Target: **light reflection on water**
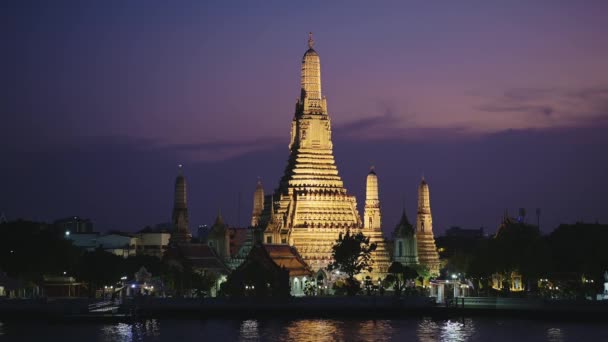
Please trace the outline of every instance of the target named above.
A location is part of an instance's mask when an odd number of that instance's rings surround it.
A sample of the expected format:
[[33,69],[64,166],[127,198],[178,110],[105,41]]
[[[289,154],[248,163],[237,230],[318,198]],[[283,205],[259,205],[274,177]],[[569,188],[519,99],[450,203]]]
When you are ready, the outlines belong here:
[[310,319],[300,320],[290,322],[286,328],[286,332],[285,336],[286,340],[292,341],[313,342],[317,341],[321,342],[326,341],[343,341],[342,329],[341,329],[339,321],[332,320]]
[[243,341],[258,341],[260,338],[258,327],[258,322],[255,320],[246,320],[242,322],[240,329],[240,339]]
[[566,341],[566,339],[563,334],[562,329],[558,328],[549,328],[547,331],[547,341],[554,342],[561,342]]
[[218,340],[222,342],[235,341],[376,341],[402,340],[427,342],[444,341],[515,341],[519,342],[536,341],[561,342],[578,338],[591,341],[608,341],[608,326],[600,324],[570,323],[554,323],[513,319],[467,318],[459,320],[448,320],[428,318],[407,318],[386,320],[336,319],[266,319],[232,320],[211,319],[207,320],[189,319],[145,319],[135,323],[91,323],[81,324],[55,323],[51,324],[38,321],[8,321],[0,322],[0,341],[40,341],[51,337],[62,342],[83,341],[169,341],[173,342],[184,341]]
[[126,342],[137,341],[143,341],[152,337],[156,337],[160,336],[160,328],[157,319],[151,319],[144,321],[131,324],[123,323],[119,323],[111,325],[104,325],[101,329],[100,340],[105,341],[122,341]]
[[358,335],[361,340],[370,341],[390,341],[393,335],[393,328],[390,320],[369,320],[369,321],[360,322],[360,326]]

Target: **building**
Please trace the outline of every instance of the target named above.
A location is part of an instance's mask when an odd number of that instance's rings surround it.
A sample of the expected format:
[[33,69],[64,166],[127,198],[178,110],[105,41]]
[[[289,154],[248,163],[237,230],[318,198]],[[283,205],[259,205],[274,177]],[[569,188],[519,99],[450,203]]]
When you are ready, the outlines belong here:
[[289,273],[290,294],[293,296],[303,296],[305,284],[307,280],[314,281],[312,271],[293,246],[282,244],[265,244],[263,247],[273,261],[282,268],[287,270]]
[[522,279],[522,275],[516,271],[511,272],[501,273],[496,273],[492,274],[492,288],[498,291],[502,291],[508,288],[509,292],[517,292],[524,291],[524,285]]
[[241,228],[229,227],[224,221],[220,212],[215,221],[202,242],[214,250],[218,257],[222,259],[230,269],[236,269],[246,258],[254,243],[254,233],[253,228],[249,227],[245,228]]
[[81,233],[89,233],[93,232],[93,222],[89,219],[82,219],[78,216],[72,216],[65,218],[56,220],[54,223],[55,226],[68,233],[66,234]]
[[230,248],[230,233],[228,228],[229,227],[225,224],[220,212],[218,214],[215,221],[211,228],[209,233],[207,236],[207,245],[214,250],[218,257],[224,261],[224,262],[228,262],[231,257]]
[[416,224],[417,247],[419,263],[429,268],[430,273],[435,276],[439,274],[440,264],[438,252],[436,246],[433,232],[431,208],[430,203],[430,195],[429,186],[423,177],[418,188],[418,208]]
[[89,251],[93,251],[99,248],[109,253],[126,258],[130,256],[135,256],[138,250],[139,238],[136,236],[128,233],[116,232],[112,232],[101,236],[100,233],[83,233],[71,234],[66,237],[72,241],[73,245]]
[[214,275],[216,279],[214,284],[210,290],[209,296],[216,296],[222,282],[225,282],[229,269],[223,259],[218,256],[214,249],[207,245],[195,243],[184,243],[170,246],[166,255],[166,260],[169,264],[181,267],[190,267],[193,271],[203,275],[208,274]]
[[130,256],[139,255],[143,255],[154,256],[162,258],[168,247],[170,237],[170,233],[165,231],[157,231],[150,229],[146,229],[134,234],[119,232],[112,232],[108,234],[102,235],[96,232],[88,233],[75,233],[65,237],[72,241],[73,245],[88,251],[93,251],[100,248],[108,252],[125,258]]
[[[271,256],[266,247],[266,245],[258,244],[254,245],[244,262],[235,269],[228,277],[225,286],[226,293],[233,297],[251,296],[264,297],[268,296],[281,297],[287,297],[292,293],[291,285],[293,281],[290,277],[290,270],[287,268],[278,264]],[[275,258],[284,254],[284,250],[279,251],[274,250]],[[290,263],[289,259],[284,262]],[[274,248],[270,247],[271,251]],[[295,267],[300,269],[300,266]],[[290,246],[284,245],[288,248]]]
[[118,232],[115,232],[98,237],[96,241],[97,248],[100,248],[109,253],[125,258],[137,255],[138,245],[139,241],[138,237],[131,234]]
[[[381,229],[379,200],[374,198],[373,191],[368,193],[368,199],[365,219],[371,218],[371,222],[363,222],[358,212],[356,198],[348,193],[339,174],[333,155],[331,120],[328,114],[326,98],[322,94],[319,54],[312,48],[314,43],[310,35],[308,43],[308,49],[303,56],[301,71],[301,94],[295,105],[295,113],[291,125],[290,154],[285,172],[275,191],[264,199],[264,208],[259,218],[259,225],[263,232],[263,242],[267,244],[285,244],[296,247],[303,260],[315,271],[326,269],[331,261],[332,247],[341,232],[362,232],[379,245],[374,257],[374,273],[385,274],[390,262]],[[374,189],[373,181],[368,185]],[[252,217],[252,222],[256,222],[256,217]]]
[[146,232],[140,232],[135,234],[135,237],[138,239],[137,244],[137,254],[139,255],[154,256],[160,258],[162,258],[167,251],[171,235],[169,232],[163,231],[148,231]]
[[93,232],[89,233],[77,233],[66,235],[67,239],[71,240],[73,245],[88,251],[93,251],[99,247],[98,239],[102,235],[97,232]]
[[187,204],[186,181],[184,175],[183,177],[182,165],[179,165],[178,175],[175,182],[174,201],[174,206],[172,216],[173,230],[171,233],[170,244],[178,244],[189,243],[192,237],[189,228],[189,220]]
[[417,244],[416,231],[409,221],[407,217],[405,209],[404,209],[400,220],[393,232],[393,246],[392,261],[401,263],[402,265],[407,266],[414,265],[419,263],[417,248]]
[[84,296],[87,292],[86,284],[77,281],[74,277],[68,276],[49,276],[45,275],[43,278],[43,288],[45,296],[49,298],[53,297],[58,298],[79,297]]

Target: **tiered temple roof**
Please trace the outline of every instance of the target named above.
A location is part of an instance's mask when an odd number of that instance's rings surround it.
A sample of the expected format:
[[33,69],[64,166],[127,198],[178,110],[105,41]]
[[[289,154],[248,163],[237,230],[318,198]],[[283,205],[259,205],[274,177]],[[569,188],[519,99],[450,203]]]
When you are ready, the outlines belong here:
[[171,245],[189,243],[191,240],[191,234],[189,228],[189,221],[187,205],[186,185],[186,181],[182,171],[182,165],[179,165],[178,175],[175,182],[174,205],[172,216],[172,226],[173,224],[170,240]]
[[418,201],[417,224],[416,234],[417,236],[418,258],[420,263],[428,267],[431,272],[431,274],[438,275],[440,266],[439,257],[436,246],[432,226],[432,219],[430,203],[430,193],[428,184],[423,177],[418,189]]
[[[341,232],[348,230],[364,230],[363,223],[357,209],[356,197],[348,194],[339,175],[333,154],[333,145],[331,137],[331,121],[327,111],[326,100],[321,91],[320,60],[318,54],[313,48],[312,37],[309,37],[309,48],[302,59],[301,78],[301,97],[297,100],[295,113],[291,127],[290,156],[283,176],[278,187],[270,198],[267,196],[262,214],[260,218],[260,226],[264,228],[264,243],[273,244],[288,244],[296,247],[304,260],[315,270],[326,267],[331,260],[332,247]],[[371,232],[373,242],[383,244],[382,231]],[[379,250],[383,250],[388,263],[388,255],[383,245]],[[378,267],[386,268],[384,262]]]

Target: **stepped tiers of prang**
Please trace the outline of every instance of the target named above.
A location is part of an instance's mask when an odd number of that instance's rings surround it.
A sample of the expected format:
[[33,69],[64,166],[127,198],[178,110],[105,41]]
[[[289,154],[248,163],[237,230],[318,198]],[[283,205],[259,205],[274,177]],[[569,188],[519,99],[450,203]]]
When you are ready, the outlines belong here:
[[427,266],[430,270],[431,274],[438,275],[439,273],[440,263],[438,253],[436,248],[432,226],[432,219],[430,203],[430,197],[429,186],[423,178],[418,188],[418,198],[417,225],[416,234],[418,258],[420,263]]
[[174,201],[174,206],[172,216],[172,224],[174,230],[171,235],[170,242],[173,245],[189,243],[191,239],[191,235],[189,229],[189,221],[187,205],[186,182],[182,172],[182,166],[179,164],[179,172],[175,182]]
[[[289,146],[290,154],[286,168],[278,187],[273,194],[264,197],[264,208],[257,218],[255,209],[252,222],[259,222],[259,226],[263,231],[263,242],[271,244],[288,244],[296,247],[303,258],[315,271],[325,268],[331,261],[332,247],[339,235],[349,230],[353,233],[361,231],[379,246],[373,255],[374,265],[373,277],[383,275],[389,266],[390,260],[380,226],[380,216],[376,178],[371,190],[374,194],[370,194],[370,185],[367,194],[376,198],[370,199],[370,221],[363,223],[357,209],[356,197],[348,194],[339,173],[334,159],[331,132],[331,121],[328,114],[326,100],[321,91],[320,58],[313,48],[312,37],[309,37],[309,48],[303,56],[301,71],[301,94],[296,103],[294,117],[291,124],[291,140]],[[259,200],[256,196],[257,203],[259,207]]]

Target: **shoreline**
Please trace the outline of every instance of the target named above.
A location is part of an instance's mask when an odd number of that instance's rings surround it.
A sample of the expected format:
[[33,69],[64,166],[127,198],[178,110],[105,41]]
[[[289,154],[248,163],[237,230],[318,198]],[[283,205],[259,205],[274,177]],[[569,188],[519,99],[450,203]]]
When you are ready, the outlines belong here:
[[426,297],[407,297],[403,298],[385,297],[306,297],[281,299],[273,298],[241,298],[237,299],[219,298],[191,299],[159,298],[146,298],[124,302],[114,313],[89,313],[87,309],[90,301],[77,299],[48,301],[32,300],[10,300],[0,301],[0,321],[41,320],[66,323],[95,322],[126,322],[158,318],[193,319],[245,319],[256,318],[271,319],[282,318],[289,319],[308,318],[331,319],[365,318],[374,319],[392,319],[414,317],[427,317],[458,320],[470,317],[489,317],[494,318],[583,322],[608,322],[608,302],[557,302],[533,300],[517,300],[518,304],[502,307],[466,307],[453,307],[437,306]]

